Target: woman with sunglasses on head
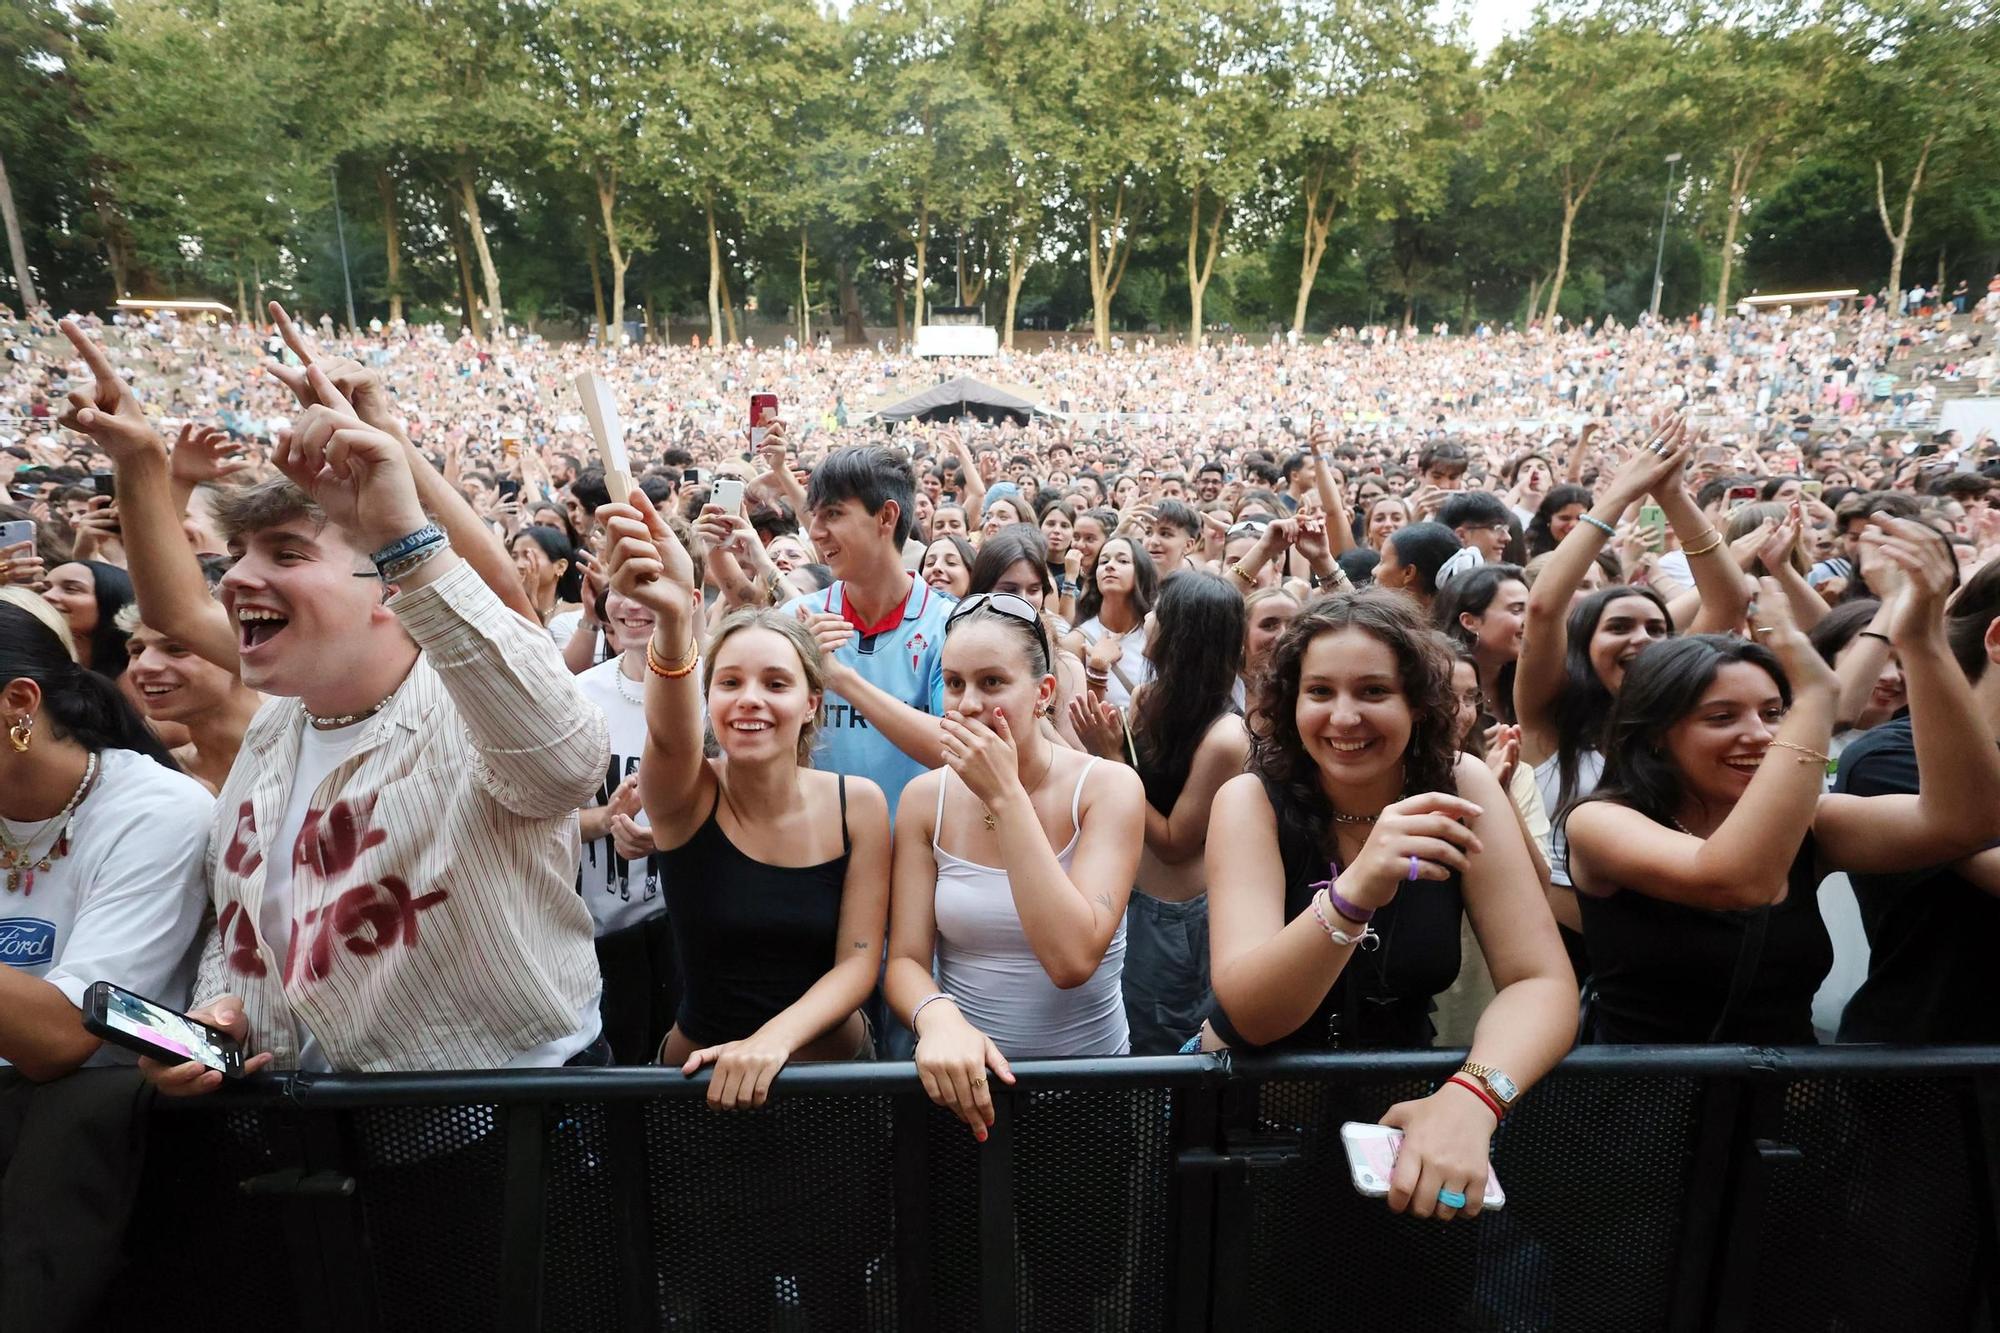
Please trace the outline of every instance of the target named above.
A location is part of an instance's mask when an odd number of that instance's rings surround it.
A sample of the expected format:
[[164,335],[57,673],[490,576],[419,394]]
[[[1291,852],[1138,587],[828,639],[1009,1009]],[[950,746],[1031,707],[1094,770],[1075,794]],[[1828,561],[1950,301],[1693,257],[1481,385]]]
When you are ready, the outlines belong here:
[[[983,545],[972,563],[966,596],[997,592],[1015,595],[1037,608],[1050,644],[1059,645],[1071,629],[1053,610],[1053,587],[1047,572],[1046,551],[1039,534],[1021,524],[997,533]],[[1058,682],[1057,695],[1046,717],[1046,726],[1064,745],[1082,749],[1069,715],[1071,701],[1087,695],[1083,663],[1077,655],[1057,646],[1052,666]]]
[[1252,732],[1250,771],[1221,787],[1209,820],[1232,834],[1207,846],[1214,1007],[1203,1033],[1202,1048],[1423,1047],[1432,1042],[1432,1002],[1460,973],[1460,917],[1468,914],[1498,991],[1479,1022],[1467,1066],[1430,1096],[1389,1108],[1382,1122],[1407,1131],[1389,1197],[1390,1207],[1428,1217],[1478,1212],[1497,1118],[1559,1059],[1574,1037],[1576,993],[1517,821],[1487,765],[1459,750],[1450,650],[1401,594],[1372,590],[1316,600],[1293,622],[1273,655],[1270,693]]
[[1917,522],[1877,516],[1864,539],[1885,583],[1888,633],[1905,670],[1920,784],[1916,795],[1825,795],[1826,754],[1838,704],[1840,680],[1793,622],[1779,583],[1764,579],[1753,618],[1754,641],[1696,635],[1650,650],[1633,665],[1606,727],[1606,772],[1593,795],[1567,813],[1571,874],[1579,893],[1598,994],[1589,1039],[1613,1042],[1736,1042],[1761,1045],[1812,1044],[1812,999],[1832,964],[1832,945],[1817,902],[1819,881],[1836,870],[1880,875],[1952,861],[1983,849],[2000,826],[2000,753],[1946,641],[1943,614],[1955,571],[1941,544]]
[[1130,1036],[1120,992],[1125,911],[1145,826],[1143,787],[1132,771],[1053,743],[1036,722],[1054,702],[1056,683],[1041,617],[1031,604],[1009,593],[968,597],[951,616],[943,652],[946,766],[914,779],[904,791],[896,819],[893,919],[885,993],[896,1014],[917,1034],[916,1062],[927,1093],[984,1139],[994,1116],[986,1074],[1012,1082],[1009,1058],[1124,1054]]
[[1240,684],[1240,656],[1231,649],[1245,641],[1245,602],[1229,584],[1213,575],[1186,570],[1163,589],[1148,646],[1153,678],[1133,697],[1129,737],[1116,709],[1101,698],[1080,699],[1071,706],[1076,731],[1091,751],[1114,762],[1131,762],[1142,779],[1147,799],[1145,844],[1128,913],[1124,998],[1135,1054],[1174,1054],[1198,1030],[1208,1006],[1208,938],[1205,866],[1201,857],[1210,831],[1209,817],[1216,791],[1244,768],[1250,742],[1233,695]]
[[[611,590],[653,614],[655,623],[646,654],[645,709],[647,736],[639,768],[638,794],[662,858],[667,912],[682,967],[682,1000],[659,1058],[691,1075],[713,1064],[708,1104],[723,1109],[763,1106],[776,1074],[790,1061],[860,1059],[873,1050],[860,1010],[875,983],[885,926],[889,856],[887,808],[879,787],[866,779],[816,771],[808,766],[824,695],[824,662],[818,643],[799,620],[775,610],[741,610],[724,619],[700,653],[696,615],[699,594],[692,557],[636,488],[630,503],[602,508]],[[703,694],[718,756],[704,755]]]

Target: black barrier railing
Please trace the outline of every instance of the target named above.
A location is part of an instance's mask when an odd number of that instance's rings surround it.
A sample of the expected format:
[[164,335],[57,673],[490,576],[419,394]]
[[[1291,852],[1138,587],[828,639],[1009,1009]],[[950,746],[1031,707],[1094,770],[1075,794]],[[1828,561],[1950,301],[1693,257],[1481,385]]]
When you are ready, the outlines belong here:
[[[925,1099],[909,1064],[797,1066],[781,1074],[770,1106],[749,1114],[707,1111],[704,1080],[652,1069],[277,1078],[158,1114],[133,1235],[135,1269],[104,1315],[122,1327],[178,1327],[195,1308],[207,1328],[609,1329],[1992,1329],[2000,1298],[2000,1049],[1592,1048],[1573,1053],[1500,1128],[1492,1152],[1507,1207],[1448,1225],[1397,1216],[1353,1191],[1337,1128],[1429,1091],[1457,1063],[1457,1053],[1022,1062],[1014,1089],[992,1083],[998,1119],[985,1145]],[[187,1302],[191,1273],[216,1274],[215,1300]]]

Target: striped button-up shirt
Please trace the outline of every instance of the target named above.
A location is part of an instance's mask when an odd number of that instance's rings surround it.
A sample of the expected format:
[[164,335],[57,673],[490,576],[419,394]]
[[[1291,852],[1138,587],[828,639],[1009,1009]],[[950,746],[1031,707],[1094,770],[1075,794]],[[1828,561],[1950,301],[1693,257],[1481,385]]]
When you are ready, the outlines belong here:
[[[217,802],[208,853],[212,911],[195,992],[200,1004],[226,992],[243,998],[253,1049],[273,1051],[278,1067],[296,1067],[302,1022],[335,1070],[370,1071],[490,1068],[571,1032],[600,987],[590,914],[573,889],[579,852],[577,808],[596,793],[609,749],[602,713],[582,697],[545,632],[510,612],[467,565],[388,602],[422,652],[390,702],[364,725],[350,753],[320,784],[295,847],[265,845],[284,820],[305,722],[296,699],[274,699],[257,714]],[[286,957],[279,957],[258,930],[267,861],[273,854],[291,857],[292,934]]]

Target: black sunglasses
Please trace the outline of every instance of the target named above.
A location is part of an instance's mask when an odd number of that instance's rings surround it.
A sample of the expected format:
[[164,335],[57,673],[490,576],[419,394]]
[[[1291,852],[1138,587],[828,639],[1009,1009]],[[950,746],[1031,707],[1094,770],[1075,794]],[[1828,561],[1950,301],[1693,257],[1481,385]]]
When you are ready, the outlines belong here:
[[1024,598],[1016,594],[1003,592],[973,594],[961,602],[947,617],[946,630],[948,635],[952,626],[960,620],[984,608],[992,610],[1028,623],[1034,630],[1046,664],[1054,662],[1046,629],[1039,612]]

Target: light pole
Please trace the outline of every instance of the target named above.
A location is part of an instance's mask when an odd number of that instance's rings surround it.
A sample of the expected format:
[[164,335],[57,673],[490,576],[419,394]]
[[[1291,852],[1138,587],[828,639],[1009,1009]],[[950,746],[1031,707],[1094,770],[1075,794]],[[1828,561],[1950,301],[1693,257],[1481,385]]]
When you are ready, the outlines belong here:
[[338,193],[339,186],[337,166],[330,166],[337,236],[343,273],[347,327],[351,335],[356,327],[356,321],[347,251],[344,238],[344,226]]
[[1670,213],[1674,165],[1681,160],[1683,155],[1678,151],[1665,156],[1664,160],[1667,165],[1667,183],[1656,253],[1656,264],[1649,310],[1651,319],[1657,321],[1662,293],[1662,274],[1665,232]]

